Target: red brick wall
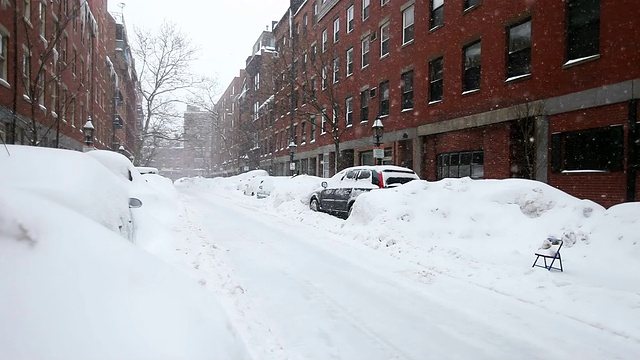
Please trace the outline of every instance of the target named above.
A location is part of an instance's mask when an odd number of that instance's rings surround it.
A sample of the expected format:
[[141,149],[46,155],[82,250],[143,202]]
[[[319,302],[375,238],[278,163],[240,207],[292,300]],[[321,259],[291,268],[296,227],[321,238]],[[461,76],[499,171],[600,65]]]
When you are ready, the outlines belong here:
[[[619,171],[610,173],[586,174],[571,173],[565,174],[553,172],[549,166],[548,184],[579,198],[586,198],[597,202],[606,207],[625,201],[626,195],[626,171]],[[550,134],[560,132],[623,124],[625,129],[625,152],[627,147],[628,125],[628,103],[622,103],[594,108],[584,111],[577,111],[551,116],[549,117]]]

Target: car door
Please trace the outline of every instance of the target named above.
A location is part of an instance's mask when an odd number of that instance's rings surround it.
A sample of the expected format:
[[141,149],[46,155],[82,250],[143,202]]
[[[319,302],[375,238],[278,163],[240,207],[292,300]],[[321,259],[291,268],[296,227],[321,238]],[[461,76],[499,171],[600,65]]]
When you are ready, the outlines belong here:
[[339,186],[336,190],[334,194],[334,198],[333,211],[340,215],[345,215],[348,211],[349,200],[357,177],[358,171],[357,169],[352,169],[347,171]]
[[351,199],[354,200],[358,196],[364,192],[370,191],[374,188],[376,188],[376,186],[372,184],[372,172],[368,169],[363,169],[358,173],[351,195]]

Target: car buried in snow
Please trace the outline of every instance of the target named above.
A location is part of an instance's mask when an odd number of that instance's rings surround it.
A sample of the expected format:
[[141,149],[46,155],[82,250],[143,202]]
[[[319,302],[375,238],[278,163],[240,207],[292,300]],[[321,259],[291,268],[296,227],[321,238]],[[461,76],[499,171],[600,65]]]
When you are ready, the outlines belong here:
[[415,172],[408,168],[391,165],[376,165],[374,166],[359,166],[347,168],[339,172],[327,181],[322,182],[322,188],[315,191],[310,197],[309,206],[311,210],[325,212],[340,217],[347,218],[351,213],[352,208],[355,201],[360,194],[376,189],[380,189],[396,187],[419,178]]

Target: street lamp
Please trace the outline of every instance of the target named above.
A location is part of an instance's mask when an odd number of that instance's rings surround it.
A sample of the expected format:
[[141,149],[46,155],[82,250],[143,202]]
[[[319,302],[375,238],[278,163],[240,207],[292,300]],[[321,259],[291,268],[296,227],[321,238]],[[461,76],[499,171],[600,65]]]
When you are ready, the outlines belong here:
[[380,118],[377,118],[373,123],[372,127],[373,133],[373,137],[375,148],[373,151],[375,160],[377,165],[381,164],[382,160],[384,156],[384,150],[379,148],[382,142],[382,138],[384,130],[384,126]]
[[296,167],[294,160],[294,156],[297,145],[296,144],[292,139],[289,144],[288,147],[290,151],[290,169],[292,177],[295,173]]
[[83,132],[85,136],[85,144],[87,148],[88,149],[92,147],[93,145],[93,135],[95,128],[92,122],[92,120],[90,116],[89,115],[86,122],[83,127]]

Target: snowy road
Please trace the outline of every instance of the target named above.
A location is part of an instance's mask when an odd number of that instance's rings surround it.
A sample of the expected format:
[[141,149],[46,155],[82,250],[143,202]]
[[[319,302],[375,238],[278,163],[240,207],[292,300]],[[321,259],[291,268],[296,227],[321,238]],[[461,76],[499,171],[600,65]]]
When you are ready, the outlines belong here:
[[188,266],[204,285],[217,292],[255,359],[508,359],[627,358],[640,350],[638,339],[624,337],[512,297],[408,263],[309,226],[234,203],[230,199],[212,194],[201,195],[182,188],[182,233],[172,245],[176,251],[163,250],[165,260]]

